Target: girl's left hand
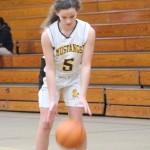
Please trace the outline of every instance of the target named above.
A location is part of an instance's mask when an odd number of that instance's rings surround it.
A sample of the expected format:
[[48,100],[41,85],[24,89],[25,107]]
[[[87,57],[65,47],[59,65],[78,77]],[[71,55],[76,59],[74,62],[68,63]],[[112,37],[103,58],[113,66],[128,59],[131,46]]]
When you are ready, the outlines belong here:
[[86,98],[82,97],[79,97],[78,102],[77,100],[76,104],[83,104],[84,109],[86,113],[88,113],[91,117],[92,114],[89,106],[87,102]]
[[48,123],[53,124],[54,119],[57,114],[58,114],[57,109],[57,103],[55,101],[51,101],[51,103],[47,116],[47,122],[50,122]]

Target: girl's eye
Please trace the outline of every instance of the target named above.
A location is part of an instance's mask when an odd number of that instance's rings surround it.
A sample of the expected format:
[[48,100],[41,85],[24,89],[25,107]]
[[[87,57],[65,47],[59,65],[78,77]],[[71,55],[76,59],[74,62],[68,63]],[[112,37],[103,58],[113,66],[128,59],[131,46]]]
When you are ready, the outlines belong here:
[[[71,17],[71,19],[75,17],[74,15],[69,17],[70,19]],[[67,19],[67,17],[62,17],[63,19]]]

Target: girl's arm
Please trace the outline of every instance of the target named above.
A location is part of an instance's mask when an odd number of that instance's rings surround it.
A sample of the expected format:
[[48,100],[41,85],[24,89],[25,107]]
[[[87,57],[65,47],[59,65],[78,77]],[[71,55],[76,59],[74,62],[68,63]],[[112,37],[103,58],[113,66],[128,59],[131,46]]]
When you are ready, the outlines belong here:
[[56,88],[56,80],[55,76],[56,76],[55,72],[55,68],[54,57],[52,45],[46,32],[45,30],[42,34],[41,38],[41,42],[43,51],[45,57],[46,63],[46,78],[48,86],[49,93],[50,99],[50,106],[49,111],[48,118],[47,118],[50,123],[54,118],[54,117],[57,112],[57,103],[55,98]]
[[82,102],[84,106],[85,112],[87,112],[90,116],[91,114],[91,112],[86,99],[86,96],[89,83],[91,69],[91,65],[92,57],[94,49],[95,37],[95,30],[91,27],[90,27],[87,41],[84,47],[82,61],[81,76],[81,86],[80,101],[82,101]]

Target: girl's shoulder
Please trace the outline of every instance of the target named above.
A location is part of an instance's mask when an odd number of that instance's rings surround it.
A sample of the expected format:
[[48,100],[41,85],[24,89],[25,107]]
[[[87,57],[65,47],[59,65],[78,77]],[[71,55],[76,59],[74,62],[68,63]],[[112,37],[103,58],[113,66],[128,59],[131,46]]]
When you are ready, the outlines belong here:
[[58,21],[55,21],[55,22],[46,27],[45,27],[44,31],[48,33],[51,32],[51,33],[57,31],[58,26],[57,28],[58,25]]
[[54,28],[58,26],[58,21],[56,21],[54,22],[48,26],[50,28]]
[[79,19],[77,19],[77,20],[79,24],[84,24],[82,25],[88,24],[89,26],[89,23]]

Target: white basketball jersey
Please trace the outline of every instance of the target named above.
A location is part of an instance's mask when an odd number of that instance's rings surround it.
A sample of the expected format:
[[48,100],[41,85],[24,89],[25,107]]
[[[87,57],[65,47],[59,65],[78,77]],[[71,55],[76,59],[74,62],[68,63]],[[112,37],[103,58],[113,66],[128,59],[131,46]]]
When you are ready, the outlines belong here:
[[81,67],[80,66],[82,57],[83,49],[84,46],[87,40],[90,26],[87,22],[82,21],[78,19],[77,18],[77,23],[74,29],[71,34],[67,37],[62,33],[59,27],[59,22],[57,21],[52,24],[48,27],[47,26],[46,31],[49,37],[51,43],[54,49],[54,55],[56,70],[56,74],[59,76],[65,76],[69,75],[69,76],[79,72]]

